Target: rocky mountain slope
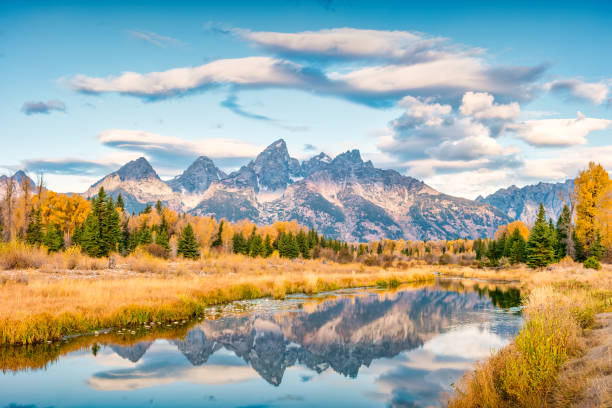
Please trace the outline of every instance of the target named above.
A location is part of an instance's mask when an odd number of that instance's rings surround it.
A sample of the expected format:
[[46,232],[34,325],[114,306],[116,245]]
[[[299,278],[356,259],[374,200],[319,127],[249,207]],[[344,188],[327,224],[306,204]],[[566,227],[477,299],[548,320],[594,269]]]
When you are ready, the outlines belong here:
[[369,161],[364,163],[358,150],[349,151],[332,158],[323,153],[301,163],[289,155],[285,142],[281,139],[271,144],[251,162],[227,176],[208,158],[200,157],[181,175],[167,182],[162,181],[144,157],[132,162],[94,184],[84,195],[93,196],[102,185],[112,196],[122,193],[128,211],[137,211],[158,200],[176,210],[235,221],[246,218],[261,224],[271,223],[278,220],[294,220],[317,229],[327,235],[350,241],[361,241],[384,238],[405,239],[444,239],[491,236],[499,225],[509,222],[509,217],[501,211],[488,204],[442,194],[416,179],[402,175],[395,171],[378,169]]
[[141,158],[129,162],[116,171],[106,176],[91,186],[83,195],[84,197],[94,197],[102,186],[106,192],[116,198],[120,193],[126,205],[127,212],[137,212],[143,210],[147,204],[153,204],[159,200],[166,205],[177,210],[182,207],[182,198],[180,193],[174,191],[168,184],[161,180],[146,158]]
[[483,203],[489,204],[503,211],[507,216],[513,220],[520,220],[529,225],[533,224],[536,218],[540,203],[543,203],[548,217],[552,218],[556,220],[568,198],[568,194],[574,189],[574,182],[571,178],[564,182],[558,183],[540,183],[519,188],[514,185],[504,189],[501,189],[486,197],[479,196],[476,201]]
[[7,186],[7,182],[11,179],[13,180],[13,192],[14,196],[20,195],[23,191],[23,181],[25,180],[29,185],[30,193],[34,193],[36,185],[34,181],[22,170],[18,170],[20,171],[15,172],[12,176],[0,175],[0,198],[3,198],[5,195]]

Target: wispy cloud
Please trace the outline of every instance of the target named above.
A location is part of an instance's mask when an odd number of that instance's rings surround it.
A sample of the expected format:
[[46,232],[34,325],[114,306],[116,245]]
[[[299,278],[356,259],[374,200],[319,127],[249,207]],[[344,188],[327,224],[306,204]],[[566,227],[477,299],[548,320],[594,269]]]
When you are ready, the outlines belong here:
[[151,31],[131,30],[126,30],[127,33],[133,37],[144,41],[154,45],[162,48],[166,48],[169,46],[182,46],[186,45],[186,44],[177,39],[168,36],[164,36]]
[[[498,97],[529,99],[537,89],[533,84],[546,69],[546,64],[531,67],[513,66],[494,66],[488,63],[484,50],[454,44],[443,38],[431,37],[418,33],[398,31],[363,30],[347,28],[298,33],[255,32],[239,29],[226,29],[284,57],[278,58],[261,56],[218,60],[200,66],[175,68],[166,71],[145,73],[125,72],[118,76],[102,78],[78,75],[68,80],[76,91],[92,93],[114,92],[151,99],[171,97],[220,85],[229,85],[236,89],[247,87],[289,88],[336,96],[373,106],[389,106],[406,95],[444,98],[457,100],[467,91],[486,92]],[[334,71],[326,71],[308,60],[296,61],[294,57],[310,56],[328,60],[337,58],[340,64],[349,60],[367,60],[375,63],[364,66],[351,63]]]
[[46,102],[42,101],[35,101],[25,102],[20,110],[27,115],[38,114],[48,114],[54,111],[66,112],[66,106],[64,102],[60,100],[50,100]]
[[34,158],[25,160],[21,162],[22,167],[33,173],[41,173],[59,175],[97,176],[109,172],[114,171],[126,162],[136,158],[140,155],[133,153],[114,153],[113,155],[105,156],[95,160],[70,157],[49,159]]
[[238,103],[238,99],[236,95],[232,94],[227,96],[228,97],[219,104],[224,107],[229,109],[236,114],[247,118],[266,121],[271,121],[272,119],[266,116],[253,113],[247,111]]
[[206,138],[191,140],[157,134],[141,130],[109,129],[98,134],[97,138],[103,145],[123,150],[144,154],[161,163],[174,167],[187,163],[195,157],[202,155],[213,159],[223,167],[234,166],[254,157],[264,148],[251,143],[234,139]]
[[544,85],[544,89],[555,92],[562,93],[568,93],[574,98],[591,102],[595,104],[599,105],[605,102],[610,94],[610,88],[612,85],[612,80],[604,80],[597,82],[587,82],[579,78],[571,78],[569,79],[555,80]]

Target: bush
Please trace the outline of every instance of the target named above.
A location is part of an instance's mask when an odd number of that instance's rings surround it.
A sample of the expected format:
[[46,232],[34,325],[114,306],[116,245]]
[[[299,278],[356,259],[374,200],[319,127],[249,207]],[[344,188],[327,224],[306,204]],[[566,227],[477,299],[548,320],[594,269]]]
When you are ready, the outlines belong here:
[[600,262],[599,261],[595,256],[591,256],[584,261],[584,267],[587,268],[598,270],[601,268]]
[[47,249],[33,246],[29,246],[22,242],[13,241],[5,244],[0,243],[0,269],[17,269],[40,268],[45,262],[48,257]]
[[151,243],[143,246],[143,250],[155,257],[167,259],[169,254],[169,251],[161,245],[153,243]]
[[450,255],[446,253],[444,254],[442,254],[439,259],[439,264],[442,265],[447,265],[453,262]]

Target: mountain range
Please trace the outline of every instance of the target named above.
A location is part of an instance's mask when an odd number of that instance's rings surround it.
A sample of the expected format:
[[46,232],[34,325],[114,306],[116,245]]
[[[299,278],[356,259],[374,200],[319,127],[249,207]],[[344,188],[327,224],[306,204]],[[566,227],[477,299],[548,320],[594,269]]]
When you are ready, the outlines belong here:
[[[529,225],[534,222],[539,203],[543,203],[549,217],[556,219],[573,187],[573,180],[557,183],[540,183],[523,187],[510,186],[485,197],[480,196],[474,200],[450,196],[437,191],[421,181],[394,171],[375,168],[371,161],[364,161],[358,150],[347,151],[333,158],[323,152],[302,162],[290,156],[285,142],[281,139],[271,144],[253,160],[236,171],[226,175],[210,158],[200,156],[181,174],[171,180],[163,181],[144,157],[130,162],[96,182],[82,196],[93,197],[102,186],[113,198],[121,194],[128,212],[138,212],[158,201],[175,210],[202,216],[212,216],[233,221],[248,219],[260,224],[268,224],[276,221],[295,220],[304,225],[311,226],[328,236],[354,242],[385,238],[415,240],[428,240],[484,237],[493,235],[498,226],[519,219]],[[25,177],[34,188],[34,182],[21,170],[12,176],[15,181],[16,195],[20,194],[21,180]],[[6,176],[0,176],[0,197],[4,196]]]
[[488,204],[498,208],[504,212],[508,217],[514,220],[520,220],[528,225],[532,225],[535,221],[540,203],[544,205],[547,216],[555,220],[557,219],[574,188],[574,179],[570,179],[559,183],[547,183],[541,182],[534,185],[530,185],[520,188],[514,185],[507,188],[501,189],[486,197],[477,196],[476,201]]
[[349,241],[363,241],[383,238],[398,239],[450,239],[462,237],[491,236],[499,225],[509,222],[510,218],[503,212],[489,204],[443,194],[414,178],[402,175],[395,171],[375,168],[370,160],[364,162],[358,150],[347,151],[333,158],[323,152],[302,162],[290,156],[285,142],[281,139],[271,144],[253,160],[230,174],[225,174],[209,158],[200,157],[180,175],[166,182],[161,179],[145,158],[132,161],[95,183],[83,195],[88,197],[95,195],[101,186],[114,197],[121,193],[128,211],[138,211],[158,200],[173,209],[201,216],[212,216],[233,221],[248,219],[260,224],[268,224],[276,221],[295,220],[302,224],[314,227],[323,234]]

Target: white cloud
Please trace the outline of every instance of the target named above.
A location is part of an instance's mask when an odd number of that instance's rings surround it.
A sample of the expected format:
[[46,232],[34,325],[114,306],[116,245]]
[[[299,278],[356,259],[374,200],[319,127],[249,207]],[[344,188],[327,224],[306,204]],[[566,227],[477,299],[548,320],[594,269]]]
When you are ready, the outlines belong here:
[[606,129],[612,122],[611,120],[594,118],[588,118],[578,111],[576,119],[552,119],[530,120],[520,123],[508,125],[508,129],[514,132],[516,136],[522,139],[531,145],[545,147],[550,147],[569,146],[583,144],[587,142],[586,136],[593,131]]
[[527,98],[531,93],[530,88],[523,85],[536,75],[534,69],[527,70],[519,68],[515,71],[511,68],[500,70],[491,69],[482,59],[469,56],[450,56],[446,58],[407,65],[383,65],[366,67],[342,74],[338,73],[330,74],[330,78],[344,85],[349,91],[368,93],[397,93],[419,95],[435,95],[445,97],[452,97],[460,95],[467,91],[478,91]]
[[460,113],[467,116],[472,116],[476,119],[495,119],[512,120],[517,118],[520,113],[520,107],[518,103],[514,102],[507,104],[498,104],[494,103],[494,98],[491,94],[479,92],[470,92],[465,93],[462,99],[462,103],[459,109]]
[[226,158],[233,158],[242,159],[255,157],[263,148],[248,142],[233,139],[205,138],[194,140],[188,140],[170,136],[166,136],[148,132],[141,130],[109,129],[98,134],[98,140],[107,146],[146,153],[156,156],[174,156],[191,157],[203,155],[213,159]]
[[117,77],[97,78],[78,75],[70,80],[71,85],[78,91],[95,93],[110,92],[116,92],[141,96],[167,96],[184,93],[201,87],[225,84],[246,85],[269,85],[291,87],[302,86],[312,81],[311,75],[302,71],[302,67],[293,63],[266,57],[249,57],[243,58],[217,60],[210,63],[195,67],[176,68],[161,72],[153,72],[146,74],[131,72],[125,72]]
[[550,82],[544,85],[544,89],[556,92],[567,92],[572,96],[578,99],[586,100],[598,105],[606,101],[609,94],[609,88],[612,83],[610,80],[597,82],[587,82],[578,78],[572,78],[570,79],[558,80]]
[[612,146],[587,146],[575,147],[571,149],[560,149],[552,152],[551,156],[529,159],[519,173],[521,178],[532,181],[538,180],[555,181],[560,181],[570,178],[575,178],[580,171],[588,167],[588,161],[594,161],[600,163],[605,169],[612,170]]
[[414,126],[422,125],[427,126],[438,126],[442,124],[445,116],[449,115],[452,111],[452,107],[449,105],[442,105],[438,103],[428,103],[411,96],[406,96],[399,101],[398,105],[406,109],[406,113],[403,116],[403,124],[406,125],[408,121],[412,121]]
[[288,54],[302,54],[308,56],[372,59],[378,58],[405,62],[437,58],[450,53],[479,53],[478,49],[467,50],[463,47],[449,45],[448,40],[440,37],[429,37],[422,33],[403,31],[391,31],[359,29],[345,28],[326,29],[318,31],[309,31],[294,33],[268,32],[257,32],[239,29],[234,31],[244,38],[260,46],[273,51]]
[[174,38],[166,36],[161,35],[154,32],[137,30],[127,30],[126,32],[132,36],[157,46],[161,48],[167,48],[168,45],[180,46],[184,46],[184,43]]
[[376,106],[387,105],[409,94],[413,96],[432,96],[456,99],[468,90],[527,99],[532,95],[532,84],[544,70],[544,66],[529,67],[493,66],[488,64],[483,49],[465,47],[441,38],[429,37],[423,34],[401,31],[364,30],[348,28],[340,28],[313,32],[293,33],[255,32],[237,29],[231,31],[266,48],[283,53],[289,60],[293,56],[307,56],[328,60],[338,57],[339,61],[355,58],[378,65],[369,66],[341,65],[338,72],[324,72],[316,65],[305,65],[265,56],[218,60],[200,66],[176,68],[161,72],[142,73],[130,72],[104,78],[77,75],[68,81],[78,91],[93,93],[112,92],[151,98],[172,96],[215,85],[287,87],[337,96]]

